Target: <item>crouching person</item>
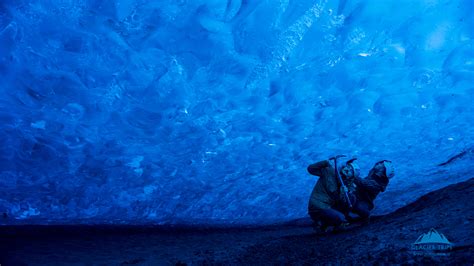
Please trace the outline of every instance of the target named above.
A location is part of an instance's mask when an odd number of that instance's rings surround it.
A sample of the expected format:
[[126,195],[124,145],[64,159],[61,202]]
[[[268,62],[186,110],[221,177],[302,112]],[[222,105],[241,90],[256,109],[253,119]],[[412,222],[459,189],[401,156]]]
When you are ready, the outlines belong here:
[[358,177],[360,171],[357,165],[351,160],[338,170],[341,177],[346,186],[347,190],[344,190],[344,186],[341,185],[336,172],[334,161],[326,160],[310,165],[307,169],[310,174],[320,177],[317,182],[311,194],[308,206],[308,213],[314,222],[316,228],[319,224],[321,230],[325,232],[328,227],[332,226],[336,229],[348,223],[341,207],[342,206],[351,206],[351,203],[347,196],[352,194],[354,188],[351,184],[353,183],[354,177]]
[[354,182],[356,185],[356,202],[353,207],[352,212],[360,216],[353,221],[361,220],[364,221],[368,221],[370,217],[370,213],[374,207],[374,201],[380,192],[384,192],[388,185],[389,181],[394,175],[394,169],[391,162],[392,161],[384,160],[383,161],[377,162],[371,170],[366,178],[363,179],[358,177],[354,178]]

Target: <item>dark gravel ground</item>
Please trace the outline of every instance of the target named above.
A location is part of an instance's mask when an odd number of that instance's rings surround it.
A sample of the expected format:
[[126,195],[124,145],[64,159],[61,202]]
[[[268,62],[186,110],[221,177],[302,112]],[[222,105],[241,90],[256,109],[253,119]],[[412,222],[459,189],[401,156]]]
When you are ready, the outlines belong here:
[[[196,226],[192,227],[176,226],[38,226],[19,225],[0,227],[0,262],[1,266],[12,265],[203,265],[279,265],[283,264],[310,265],[368,264],[373,265],[411,264],[442,265],[474,265],[474,177],[472,179],[429,193],[413,203],[385,216],[373,217],[370,224],[353,228],[336,234],[321,235],[314,232],[308,219],[301,219],[282,224],[261,227],[233,228]],[[445,235],[454,245],[453,250],[444,254],[414,253],[410,250],[412,244],[422,233],[426,233],[432,228]]]
[[[286,236],[264,243],[260,243],[248,248],[246,252],[233,260],[243,264],[256,264],[272,262],[278,264],[372,264],[435,264],[474,265],[474,178],[465,182],[459,183],[425,195],[413,203],[385,216],[374,217],[369,225],[356,228],[352,230],[333,235],[320,236],[310,233],[303,235]],[[454,245],[453,251],[443,254],[429,254],[425,252],[415,255],[411,250],[411,244],[423,233],[427,233],[432,228],[445,235]]]

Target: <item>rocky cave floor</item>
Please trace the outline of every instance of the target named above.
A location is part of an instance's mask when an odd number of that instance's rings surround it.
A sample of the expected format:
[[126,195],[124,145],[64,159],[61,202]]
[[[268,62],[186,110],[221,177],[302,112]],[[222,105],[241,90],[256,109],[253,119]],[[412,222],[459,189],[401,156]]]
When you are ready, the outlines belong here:
[[[426,194],[414,202],[387,215],[373,217],[369,225],[355,227],[339,233],[322,235],[314,232],[309,219],[305,218],[281,224],[267,226],[238,228],[212,227],[201,226],[197,227],[129,226],[38,226],[18,225],[0,226],[0,265],[199,265],[216,265],[309,264],[313,265],[322,264],[437,264],[474,265],[474,177],[466,181]],[[427,232],[432,228],[445,235],[454,245],[451,251],[443,253],[413,252],[410,247],[420,235]]]

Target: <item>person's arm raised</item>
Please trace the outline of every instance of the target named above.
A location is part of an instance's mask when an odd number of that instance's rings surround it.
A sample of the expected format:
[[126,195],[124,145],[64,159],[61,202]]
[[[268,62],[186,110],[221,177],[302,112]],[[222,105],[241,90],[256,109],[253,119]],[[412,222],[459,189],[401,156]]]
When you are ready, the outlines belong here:
[[354,179],[354,183],[358,186],[370,191],[377,192],[381,191],[383,189],[380,184],[378,184],[375,180],[367,178],[362,179],[362,178],[357,177]]
[[325,161],[322,161],[312,164],[307,167],[307,171],[312,175],[319,176],[321,175],[321,171],[320,170],[326,167],[330,166],[330,164],[328,160],[323,160]]

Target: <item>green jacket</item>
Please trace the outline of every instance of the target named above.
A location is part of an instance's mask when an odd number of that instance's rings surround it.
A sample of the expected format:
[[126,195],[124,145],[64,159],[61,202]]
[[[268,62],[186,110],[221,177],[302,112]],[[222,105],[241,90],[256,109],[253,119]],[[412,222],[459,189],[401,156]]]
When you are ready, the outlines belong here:
[[[334,208],[340,204],[347,204],[347,199],[346,201],[345,195],[337,177],[335,174],[334,164],[327,160],[326,160],[310,165],[307,169],[310,174],[320,177],[317,182],[311,194],[309,201],[308,208],[308,212],[312,212],[325,209]],[[351,184],[346,184],[351,192],[353,186],[351,181]]]

